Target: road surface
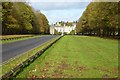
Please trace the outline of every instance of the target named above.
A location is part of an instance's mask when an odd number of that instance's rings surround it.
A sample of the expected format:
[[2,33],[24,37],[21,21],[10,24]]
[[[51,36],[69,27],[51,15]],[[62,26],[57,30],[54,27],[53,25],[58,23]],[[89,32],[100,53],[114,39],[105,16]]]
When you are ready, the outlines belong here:
[[27,51],[36,47],[43,44],[44,43],[58,36],[54,35],[51,35],[53,36],[44,36],[30,39],[19,41],[11,43],[3,44],[2,47],[2,63],[3,63],[8,60],[16,56],[26,52]]

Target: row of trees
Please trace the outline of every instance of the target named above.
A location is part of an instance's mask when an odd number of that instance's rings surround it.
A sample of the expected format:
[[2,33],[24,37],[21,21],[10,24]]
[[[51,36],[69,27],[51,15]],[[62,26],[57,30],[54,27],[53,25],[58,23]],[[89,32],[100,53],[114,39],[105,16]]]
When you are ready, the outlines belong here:
[[[0,36],[2,33],[2,26],[1,28],[2,24],[2,3],[0,3]],[[1,1],[2,0],[0,0],[0,1]]]
[[113,36],[111,37],[120,36],[120,29],[119,22],[118,22],[120,18],[120,10],[118,9],[120,6],[120,1],[119,3],[117,2],[91,2],[87,7],[82,16],[79,20],[77,24],[77,25],[76,29],[78,34],[88,35],[92,35],[104,37],[108,37]]
[[30,6],[26,3],[20,2],[13,2],[15,3],[9,2],[3,2],[2,5],[2,9],[3,7],[2,12],[2,34],[48,34],[49,32],[49,26],[47,18],[46,19],[45,15],[38,11],[36,11]]

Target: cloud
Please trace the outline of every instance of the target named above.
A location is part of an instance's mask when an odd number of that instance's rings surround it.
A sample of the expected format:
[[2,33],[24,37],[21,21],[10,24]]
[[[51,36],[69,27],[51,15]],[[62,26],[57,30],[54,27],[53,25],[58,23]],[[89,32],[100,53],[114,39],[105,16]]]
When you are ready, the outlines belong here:
[[84,10],[85,9],[74,9],[70,10],[71,9],[67,10],[58,10],[44,11],[40,11],[45,14],[51,25],[51,23],[54,23],[60,21],[75,21],[79,19],[82,14]]
[[25,1],[34,2],[89,2],[93,0],[27,0]]
[[35,9],[42,10],[57,10],[70,9],[77,9],[84,8],[90,3],[88,2],[30,2],[30,3]]
[[[44,14],[46,15],[47,19],[48,19],[50,24],[53,23],[60,21],[75,21],[79,19],[83,12],[86,8],[86,6],[91,2],[30,2],[31,6],[38,10],[39,10]],[[60,1],[62,0],[58,0]]]
[[[90,1],[95,2],[119,2],[120,0],[2,0],[3,3],[4,2],[92,2]],[[1,1],[1,0],[0,0],[0,1]]]

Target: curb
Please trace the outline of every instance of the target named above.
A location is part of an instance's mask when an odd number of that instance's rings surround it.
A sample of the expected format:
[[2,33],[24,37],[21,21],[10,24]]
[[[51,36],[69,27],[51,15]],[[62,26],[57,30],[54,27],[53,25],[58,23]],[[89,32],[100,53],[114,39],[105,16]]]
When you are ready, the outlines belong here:
[[36,59],[40,56],[49,48],[64,36],[60,36],[60,37],[50,44],[35,54],[23,62],[18,65],[8,72],[2,76],[2,79],[8,78],[12,78],[17,75],[18,72],[22,71],[25,67],[29,65]]

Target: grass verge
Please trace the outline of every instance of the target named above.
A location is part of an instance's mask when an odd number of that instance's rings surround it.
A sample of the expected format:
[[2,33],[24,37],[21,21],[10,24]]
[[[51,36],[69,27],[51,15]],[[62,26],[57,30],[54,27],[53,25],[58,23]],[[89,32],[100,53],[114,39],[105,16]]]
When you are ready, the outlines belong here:
[[16,66],[18,65],[27,59],[35,54],[39,51],[43,49],[45,47],[50,44],[57,39],[59,39],[57,38],[59,37],[55,38],[47,42],[42,44],[42,45],[35,48],[27,52],[22,54],[23,55],[20,55],[13,59],[9,60],[10,61],[0,66],[0,69],[2,66],[2,74],[1,75],[5,74],[6,73]]
[[0,44],[2,44],[14,42],[24,40],[34,38],[41,37],[43,35],[36,35],[38,36],[32,35],[34,36],[29,36],[21,38],[13,39],[3,40],[2,42],[0,39]]
[[23,37],[30,36],[34,36],[32,35],[0,35],[1,38],[0,39],[5,39],[10,38]]
[[24,69],[20,74],[15,77],[18,78],[114,78],[118,77],[118,41],[116,40],[104,39],[96,37],[80,36],[64,36],[64,37],[60,39],[57,43],[52,46],[41,55],[41,57],[37,58],[34,62]]

